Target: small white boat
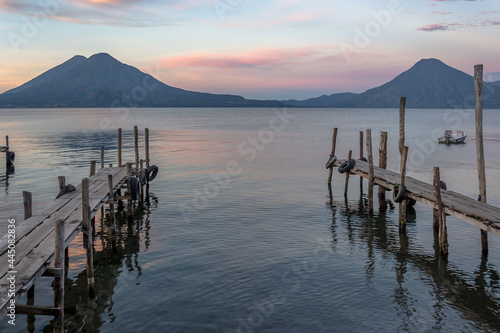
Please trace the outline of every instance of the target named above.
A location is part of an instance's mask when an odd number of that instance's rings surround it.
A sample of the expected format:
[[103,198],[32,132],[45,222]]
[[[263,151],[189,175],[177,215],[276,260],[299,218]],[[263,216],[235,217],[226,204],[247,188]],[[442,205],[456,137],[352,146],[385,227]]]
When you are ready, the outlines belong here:
[[438,142],[441,143],[450,144],[454,144],[463,143],[468,135],[465,135],[463,131],[456,131],[458,132],[453,134],[451,130],[445,130],[445,135],[439,138],[438,137]]

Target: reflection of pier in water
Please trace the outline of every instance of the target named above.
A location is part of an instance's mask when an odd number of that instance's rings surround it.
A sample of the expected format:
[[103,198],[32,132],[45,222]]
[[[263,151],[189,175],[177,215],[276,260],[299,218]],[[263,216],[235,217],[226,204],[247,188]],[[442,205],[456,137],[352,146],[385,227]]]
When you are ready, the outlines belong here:
[[[432,296],[434,313],[432,317],[435,321],[432,325],[432,331],[439,331],[445,323],[446,319],[442,313],[443,309],[450,306],[459,311],[461,315],[481,327],[485,326],[491,329],[500,330],[500,298],[495,295],[495,290],[500,288],[500,274],[495,266],[488,264],[484,256],[472,276],[450,265],[440,252],[437,233],[434,231],[434,255],[410,251],[410,244],[411,240],[406,233],[399,233],[396,219],[395,228],[388,228],[389,219],[386,211],[380,211],[372,216],[368,213],[366,201],[362,194],[356,206],[346,200],[342,203],[334,202],[331,194],[328,203],[332,209],[332,240],[334,244],[338,242],[338,220],[340,215],[344,221],[349,245],[355,246],[356,239],[363,239],[367,246],[367,262],[365,266],[366,278],[368,283],[374,276],[376,262],[375,251],[381,251],[385,254],[392,255],[397,262],[395,268],[397,286],[394,291],[393,300],[399,315],[404,320],[400,329],[407,330],[418,320],[416,310],[412,309],[412,299],[404,285],[406,280],[406,275],[410,266],[425,274],[429,279],[423,283],[433,283]],[[416,222],[415,210],[408,215],[408,225]]]
[[[68,332],[97,332],[104,323],[102,315],[106,314],[108,319],[113,321],[115,316],[113,312],[113,295],[123,291],[128,285],[126,280],[119,281],[119,277],[125,269],[129,272],[135,272],[136,279],[140,278],[142,271],[139,259],[139,253],[142,245],[147,250],[150,244],[150,207],[156,208],[157,200],[151,192],[149,202],[144,205],[143,209],[137,209],[134,213],[134,219],[133,223],[127,223],[127,210],[118,210],[121,214],[116,214],[117,228],[116,246],[114,249],[111,228],[111,222],[108,215],[103,221],[96,218],[96,225],[101,225],[96,229],[94,243],[95,247],[94,258],[95,280],[96,292],[93,297],[89,297],[87,282],[87,274],[85,266],[85,250],[80,247],[81,242],[77,241],[73,247],[69,249],[70,265],[66,271],[74,271],[75,267],[82,267],[80,272],[73,278],[66,277],[65,288],[65,327]],[[35,320],[28,318],[28,332],[35,332]],[[53,325],[53,320],[42,330],[51,332]],[[76,262],[77,257],[82,259]]]

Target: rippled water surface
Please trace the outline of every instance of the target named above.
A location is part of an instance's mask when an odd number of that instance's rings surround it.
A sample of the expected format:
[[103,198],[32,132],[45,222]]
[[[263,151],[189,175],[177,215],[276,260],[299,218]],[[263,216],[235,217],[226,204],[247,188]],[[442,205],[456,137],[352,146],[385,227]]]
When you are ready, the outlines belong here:
[[[143,109],[123,110],[101,109],[44,110],[0,110],[0,139],[9,134],[11,149],[16,152],[15,170],[0,169],[0,232],[5,234],[7,219],[23,220],[22,191],[32,191],[35,212],[51,201],[58,193],[57,175],[65,175],[68,183],[79,184],[89,171],[89,160],[100,160],[100,147],[105,146],[105,163],[117,163],[117,128],[123,128],[125,160],[133,161],[133,125],[139,125],[141,153],[145,126],[151,130],[151,160],[161,171],[151,184],[151,200],[137,212],[131,225],[121,213],[117,249],[112,250],[109,223],[97,214],[94,256],[97,294],[91,298],[87,295],[85,261],[81,236],[74,240],[69,251],[69,268],[66,280],[65,323],[68,332],[429,332],[500,332],[500,243],[498,237],[490,234],[490,257],[482,261],[479,229],[448,216],[449,258],[447,262],[437,256],[432,229],[432,210],[419,202],[410,214],[406,234],[399,234],[397,208],[368,215],[365,208],[366,180],[361,190],[359,177],[350,177],[348,198],[343,199],[345,176],[334,171],[332,199],[328,195],[326,162],[330,151],[333,126],[339,128],[336,155],[345,159],[349,149],[359,158],[359,131],[371,128],[376,164],[380,130],[389,132],[389,169],[399,170],[398,133],[398,109]],[[475,198],[478,192],[473,110],[409,110],[406,116],[406,142],[410,149],[408,175],[428,182],[432,181],[432,168],[438,165],[449,188]],[[500,111],[486,109],[484,129],[489,203],[500,206]],[[14,328],[4,318],[0,324],[2,332],[51,331],[51,318],[18,316]],[[450,128],[465,130],[469,135],[464,145],[436,145],[437,135]],[[51,279],[43,277],[37,282],[35,305],[52,305]]]

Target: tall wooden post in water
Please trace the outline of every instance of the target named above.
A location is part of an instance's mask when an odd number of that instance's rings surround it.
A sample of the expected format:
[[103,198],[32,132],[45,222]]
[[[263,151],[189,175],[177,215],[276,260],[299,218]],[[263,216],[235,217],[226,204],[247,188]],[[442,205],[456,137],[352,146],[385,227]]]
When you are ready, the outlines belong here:
[[[482,93],[483,85],[483,65],[476,65],[474,68],[475,94],[475,119],[476,141],[478,173],[479,191],[479,200],[485,203],[487,202],[486,191],[485,159],[484,158],[483,133],[482,125],[483,121],[482,111],[483,107],[483,97]],[[485,257],[488,255],[488,243],[487,232],[481,229],[482,252]]]
[[[385,169],[386,169],[387,165],[387,132],[380,131],[379,156],[379,167]],[[379,185],[378,190],[378,195],[379,201],[380,211],[385,211],[387,208],[385,189],[384,187]]]
[[[406,170],[406,164],[408,153],[408,148],[405,144],[405,111],[406,97],[401,97],[400,104],[399,112],[400,118],[400,126],[399,133],[400,131],[399,143],[399,147],[401,158],[400,173],[401,171],[400,177],[401,175],[400,182],[401,186],[403,186],[405,182]],[[399,204],[399,222],[400,230],[406,230],[406,201],[404,198]]]
[[366,137],[367,153],[369,169],[368,186],[368,198],[369,210],[369,214],[373,214],[373,190],[374,174],[373,161],[372,146],[371,129],[367,129],[366,132]]
[[[338,128],[334,128],[332,140],[332,147],[331,151],[330,158],[334,156],[335,156],[336,144],[336,140],[337,136]],[[329,188],[331,185],[332,176],[333,168],[333,164],[329,169],[329,176],[328,180]]]

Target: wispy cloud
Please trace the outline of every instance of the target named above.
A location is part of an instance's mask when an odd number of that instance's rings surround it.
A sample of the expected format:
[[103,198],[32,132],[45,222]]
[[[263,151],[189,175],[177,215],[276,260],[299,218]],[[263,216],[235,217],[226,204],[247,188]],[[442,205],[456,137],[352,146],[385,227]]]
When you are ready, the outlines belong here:
[[[50,3],[51,19],[66,22],[95,25],[106,25],[140,27],[161,26],[174,25],[182,23],[185,19],[182,13],[187,3],[193,6],[199,5],[202,3],[206,4],[206,0],[193,0],[189,1],[173,0],[167,2],[163,2],[155,0],[53,0],[45,3]],[[48,5],[43,6],[44,2],[36,2],[28,0],[0,0],[0,10],[8,13],[25,16],[39,15],[48,9]]]
[[445,15],[449,15],[453,14],[453,12],[447,11],[448,12],[442,11],[433,11],[430,13],[434,14]]
[[312,61],[319,53],[308,48],[302,48],[300,49],[261,49],[239,54],[196,53],[173,56],[165,58],[161,61],[162,67],[170,69],[174,69],[196,67],[223,68],[229,69],[242,68],[252,68],[257,69],[275,68],[288,65],[295,63],[299,63]]

